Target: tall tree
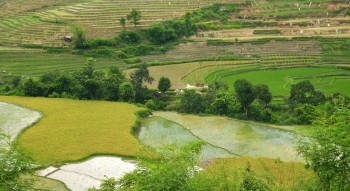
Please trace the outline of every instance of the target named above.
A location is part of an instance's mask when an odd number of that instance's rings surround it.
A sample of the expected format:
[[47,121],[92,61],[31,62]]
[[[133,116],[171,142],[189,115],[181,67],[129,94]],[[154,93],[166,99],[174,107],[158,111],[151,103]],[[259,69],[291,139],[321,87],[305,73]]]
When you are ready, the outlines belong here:
[[150,75],[148,70],[147,65],[143,64],[139,66],[137,70],[130,74],[130,77],[131,81],[136,93],[136,98],[138,102],[142,102],[144,97],[147,92],[148,91],[143,91],[148,89],[145,87],[143,87],[143,83],[147,83],[152,84],[152,83],[154,80]]
[[76,25],[73,25],[73,34],[74,32],[73,38],[73,42],[74,48],[81,49],[86,48],[86,40],[85,33],[86,33],[85,29],[80,26]]
[[255,89],[257,98],[261,104],[261,106],[265,109],[269,103],[270,103],[272,99],[272,95],[270,91],[269,90],[268,86],[264,84],[260,84],[256,86],[255,85]]
[[191,13],[186,13],[185,18],[185,36],[188,37],[196,33],[197,32],[197,28],[195,24],[193,24],[191,17]]
[[131,83],[129,82],[124,82],[120,85],[119,90],[119,96],[121,101],[132,102],[135,100],[135,92],[133,87]]
[[126,22],[126,20],[123,16],[119,21],[121,26],[123,27],[123,30],[127,29],[125,28]]
[[236,94],[237,101],[240,103],[243,108],[245,112],[245,115],[248,116],[248,114],[250,106],[255,99],[256,98],[256,94],[254,90],[254,86],[248,81],[244,79],[239,79],[235,81],[234,86]]
[[134,24],[135,28],[139,23],[140,25],[139,21],[141,18],[141,11],[136,9],[132,9],[132,11],[127,15],[127,19],[130,20],[131,23]]
[[344,97],[333,99],[333,111],[330,113],[326,113],[315,122],[316,128],[318,128],[312,136],[312,138],[302,139],[297,145],[298,152],[302,154],[306,161],[306,167],[313,170],[316,173],[321,185],[321,190],[329,191],[334,190],[350,190],[350,151],[349,147],[350,143],[350,105],[345,103]]
[[158,90],[164,93],[164,92],[168,91],[171,86],[171,83],[169,78],[165,77],[161,77],[158,84]]
[[291,104],[309,104],[316,105],[326,100],[324,94],[318,91],[316,91],[313,85],[310,81],[306,80],[308,81],[303,81],[293,85],[291,87],[290,95],[289,100]]
[[185,90],[184,94],[181,95],[179,106],[179,110],[180,112],[189,113],[200,113],[204,111],[203,99],[200,94],[196,93],[195,90]]

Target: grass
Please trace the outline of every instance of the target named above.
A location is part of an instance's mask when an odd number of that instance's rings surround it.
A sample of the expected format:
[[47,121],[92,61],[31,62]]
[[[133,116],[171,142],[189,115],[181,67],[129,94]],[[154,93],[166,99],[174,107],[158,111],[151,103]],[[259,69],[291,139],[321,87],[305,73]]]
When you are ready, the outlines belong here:
[[249,162],[249,164],[252,170],[262,177],[267,177],[273,180],[269,185],[276,189],[272,190],[294,190],[291,188],[297,189],[296,186],[301,183],[306,183],[316,177],[313,172],[309,170],[306,170],[303,163],[287,162],[283,162],[279,160],[275,159],[263,158],[258,158],[244,157],[242,158],[228,158],[216,159],[213,161],[214,165],[209,166],[205,172],[219,176],[224,173],[232,178],[233,174],[232,171],[237,173],[237,176],[240,180],[242,177],[242,172]]
[[[0,80],[2,77],[19,76],[38,77],[50,71],[56,70],[65,71],[72,71],[77,70],[82,68],[87,61],[88,58],[82,56],[69,54],[59,53],[54,54],[44,53],[31,53],[27,54],[5,53],[0,53]],[[98,69],[105,69],[121,63],[112,59],[98,58],[95,61],[94,66]]]
[[130,134],[131,126],[136,122],[136,112],[142,109],[130,104],[113,102],[97,101],[82,101],[63,99],[33,98],[24,97],[0,97],[0,101],[9,102],[37,110],[43,113],[44,117],[37,123],[25,131],[18,139],[19,148],[36,161],[44,164],[61,163],[69,161],[77,161],[98,154],[102,154],[126,156],[136,156],[141,145],[137,139]]
[[232,71],[228,70],[224,70],[207,76],[206,79],[207,82],[212,82],[214,78],[221,79],[231,85],[230,86],[231,90],[233,90],[232,84],[238,79],[246,79],[250,81],[254,84],[258,84],[262,83],[268,85],[271,91],[274,96],[287,96],[289,92],[290,85],[305,80],[309,80],[315,85],[316,89],[320,90],[324,92],[329,95],[330,94],[339,92],[346,95],[350,95],[350,90],[346,87],[349,81],[350,71],[340,69],[332,68],[290,68],[274,70],[249,70],[245,71],[242,69],[241,71],[236,69]]
[[36,190],[40,190],[61,191],[69,191],[69,190],[65,185],[65,184],[59,181],[48,178],[36,176],[29,176],[31,177],[26,176],[23,178],[26,178],[30,180],[34,181],[34,183],[33,188]]

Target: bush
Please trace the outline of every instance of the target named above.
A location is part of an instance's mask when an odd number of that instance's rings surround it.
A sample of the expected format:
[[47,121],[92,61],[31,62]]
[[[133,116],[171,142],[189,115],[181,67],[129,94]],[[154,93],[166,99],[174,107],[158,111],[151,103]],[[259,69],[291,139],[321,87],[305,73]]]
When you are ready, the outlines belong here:
[[171,28],[167,28],[167,30],[164,26],[160,25],[155,25],[149,29],[149,35],[151,42],[155,43],[156,44],[163,44],[176,40],[178,37],[175,32],[175,30]]
[[142,39],[140,34],[138,32],[128,31],[124,31],[120,32],[118,36],[123,42],[127,43],[131,43],[135,44],[140,43]]
[[87,41],[86,44],[87,42],[87,47],[90,48],[96,48],[102,46],[116,46],[117,44],[116,40],[112,38],[113,39],[109,39],[95,38],[97,39],[92,39]]

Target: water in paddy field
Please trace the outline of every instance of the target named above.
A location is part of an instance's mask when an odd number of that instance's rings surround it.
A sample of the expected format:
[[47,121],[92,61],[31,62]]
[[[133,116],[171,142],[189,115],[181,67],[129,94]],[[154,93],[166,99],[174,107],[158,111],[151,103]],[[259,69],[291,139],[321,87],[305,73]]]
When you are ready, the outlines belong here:
[[191,115],[183,115],[171,112],[155,112],[156,117],[148,118],[143,120],[139,139],[146,145],[156,148],[162,147],[166,144],[176,143],[180,145],[190,141],[201,139],[208,143],[210,143],[203,148],[202,157],[208,159],[221,157],[236,157],[237,155],[244,156],[259,157],[278,158],[284,161],[302,161],[294,148],[293,142],[297,137],[292,133],[274,128],[255,123],[244,122],[223,117],[202,117]]
[[29,109],[17,106],[12,104],[1,102],[0,103],[0,130],[1,132],[11,136],[11,140],[14,140],[22,130],[36,121],[41,117],[40,113]]
[[[141,130],[138,137],[141,142],[146,145],[155,148],[161,148],[167,145],[172,144],[183,145],[186,143],[193,141],[200,140],[199,138],[194,135],[188,130],[182,126],[169,120],[167,120],[161,117],[153,117],[147,118],[142,120],[141,125]],[[237,157],[237,155],[230,153],[224,149],[215,147],[209,144],[205,144],[202,149],[201,158],[207,159],[227,157]]]

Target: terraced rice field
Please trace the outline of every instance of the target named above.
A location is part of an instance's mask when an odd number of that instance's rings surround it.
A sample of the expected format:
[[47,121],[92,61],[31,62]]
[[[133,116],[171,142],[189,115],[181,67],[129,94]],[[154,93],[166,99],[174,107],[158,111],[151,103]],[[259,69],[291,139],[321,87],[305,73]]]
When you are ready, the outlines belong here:
[[[87,64],[87,57],[80,56],[71,54],[59,54],[37,53],[24,53],[18,54],[17,51],[11,51],[0,52],[0,79],[6,77],[15,76],[38,77],[47,72],[56,70],[63,71],[70,71],[77,70],[83,67],[86,62]],[[98,58],[94,64],[97,69],[105,69],[115,65],[120,64],[116,61],[112,59],[108,59]]]
[[[143,28],[155,23],[174,18],[180,17],[189,11],[218,2],[218,0],[169,0],[165,1],[159,0],[146,0],[142,1],[136,0],[106,0],[102,1],[98,0],[80,0],[70,1],[62,0],[55,2],[44,0],[32,3],[24,3],[19,0],[14,1],[7,1],[0,10],[8,10],[0,14],[0,45],[6,45],[10,46],[31,44],[48,47],[54,47],[69,46],[63,41],[63,37],[67,35],[73,35],[69,25],[73,23],[78,24],[86,28],[88,37],[112,37],[123,28],[119,25],[119,19],[126,16],[133,8],[139,9],[143,15],[138,28]],[[241,2],[238,0],[226,0],[223,2]],[[128,23],[127,29],[135,29],[132,25]],[[21,8],[16,9],[16,5]],[[16,11],[21,13],[16,14]]]
[[[331,68],[288,68],[290,69],[267,70],[260,69],[242,70],[235,69],[233,70],[224,70],[216,72],[211,74],[206,77],[206,81],[209,82],[220,79],[230,84],[234,84],[234,81],[241,78],[246,79],[250,81],[254,84],[260,84],[262,83],[268,85],[271,92],[274,96],[288,96],[290,89],[290,85],[305,80],[309,80],[315,85],[316,89],[320,90],[329,95],[336,92],[342,93],[346,95],[350,95],[349,87],[347,88],[350,81],[350,71],[341,69]],[[233,91],[233,85],[229,86]]]
[[14,103],[43,112],[44,117],[36,124],[24,132],[18,139],[19,147],[27,154],[36,161],[43,164],[49,164],[80,160],[98,154],[104,154],[126,156],[134,156],[138,155],[141,145],[136,138],[130,134],[131,126],[135,123],[136,117],[134,113],[142,109],[133,105],[122,103],[98,101],[82,101],[63,99],[33,98],[18,97],[0,97],[0,101]]
[[[157,88],[158,84],[158,80],[162,77],[168,77],[170,80],[172,85],[171,89],[182,89],[186,88],[186,81],[182,80],[184,79],[193,72],[200,70],[203,68],[230,67],[230,68],[234,67],[238,65],[246,65],[250,63],[250,61],[244,60],[239,60],[235,61],[220,61],[198,62],[194,62],[182,64],[167,65],[159,66],[153,66],[148,68],[151,76],[155,79],[153,83],[151,85],[147,84],[146,85],[152,88]],[[130,76],[128,75],[136,69],[131,69],[127,71],[127,76]],[[195,82],[199,82],[201,81],[197,81]]]
[[258,57],[266,55],[276,55],[280,54],[287,55],[301,55],[314,56],[318,57],[321,53],[321,48],[317,41],[281,41],[269,40],[271,41],[262,44],[246,43],[241,43],[230,45],[221,46],[207,45],[207,43],[202,42],[181,44],[170,50],[164,54],[143,56],[139,57],[143,62],[150,62],[154,63],[161,62],[177,62],[182,61],[201,60],[210,58],[215,59],[221,57],[239,56],[240,57],[251,58]]

